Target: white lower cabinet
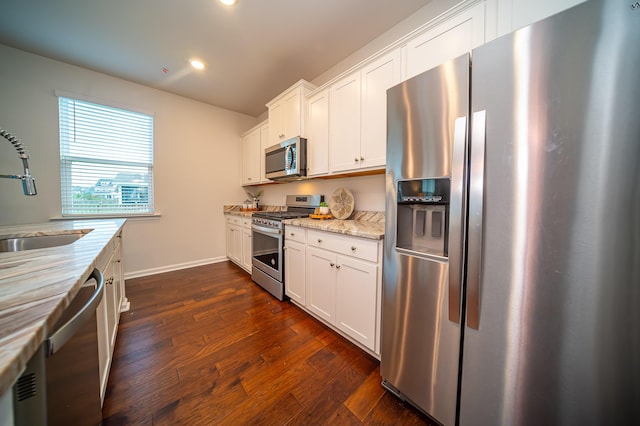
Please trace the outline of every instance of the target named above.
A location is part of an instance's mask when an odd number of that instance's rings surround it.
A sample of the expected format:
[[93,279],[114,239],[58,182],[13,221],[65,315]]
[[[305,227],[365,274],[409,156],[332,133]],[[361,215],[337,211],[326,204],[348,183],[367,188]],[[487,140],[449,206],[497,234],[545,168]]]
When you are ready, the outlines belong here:
[[381,308],[381,265],[382,241],[341,235],[333,233],[286,226],[285,231],[285,293],[295,302],[314,316],[329,325],[347,338],[375,355],[379,357]]
[[335,324],[336,301],[336,255],[332,252],[314,247],[307,247],[307,259],[306,280],[307,300],[306,307],[322,319],[332,324]]
[[285,230],[284,266],[285,274],[285,294],[299,304],[305,305],[306,301],[306,279],[305,275],[306,267],[306,250],[305,239],[306,233],[304,229],[300,228],[287,226]]
[[245,270],[249,271],[251,270],[252,258],[252,232],[250,227],[243,226],[241,229],[242,249],[241,265]]
[[375,351],[376,343],[376,325],[379,310],[377,285],[379,272],[378,265],[345,256],[338,255],[336,259],[336,326],[351,337],[370,349]]
[[226,254],[227,258],[237,265],[249,272],[251,271],[251,256],[252,251],[251,218],[234,215],[225,215],[225,226]]
[[105,394],[116,338],[121,311],[128,310],[128,302],[125,296],[122,262],[121,235],[118,235],[112,242],[113,249],[96,260],[97,268],[103,272],[104,286],[103,298],[97,309],[98,345],[100,388],[101,400],[104,401]]

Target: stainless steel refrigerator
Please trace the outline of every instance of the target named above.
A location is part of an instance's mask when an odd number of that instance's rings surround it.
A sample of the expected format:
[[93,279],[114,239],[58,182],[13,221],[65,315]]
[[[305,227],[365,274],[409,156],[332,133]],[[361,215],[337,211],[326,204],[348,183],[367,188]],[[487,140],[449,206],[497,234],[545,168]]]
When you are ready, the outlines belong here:
[[382,385],[444,425],[558,425],[640,424],[640,4],[617,0],[591,1],[498,39],[388,90],[388,132],[381,361]]

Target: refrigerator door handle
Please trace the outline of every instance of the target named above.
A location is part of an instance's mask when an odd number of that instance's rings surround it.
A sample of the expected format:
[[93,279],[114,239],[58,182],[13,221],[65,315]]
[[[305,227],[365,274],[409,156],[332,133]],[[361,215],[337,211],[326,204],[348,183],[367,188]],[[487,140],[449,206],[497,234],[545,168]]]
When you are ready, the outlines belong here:
[[473,112],[472,121],[470,176],[469,203],[468,262],[466,317],[466,324],[471,328],[479,330],[482,247],[483,206],[484,172],[486,135],[485,131],[486,123],[486,110]]
[[450,322],[461,323],[461,293],[463,250],[464,228],[463,224],[464,218],[464,208],[465,154],[467,143],[467,117],[463,116],[455,119],[454,125],[451,178],[450,211],[449,262],[449,286],[448,315]]

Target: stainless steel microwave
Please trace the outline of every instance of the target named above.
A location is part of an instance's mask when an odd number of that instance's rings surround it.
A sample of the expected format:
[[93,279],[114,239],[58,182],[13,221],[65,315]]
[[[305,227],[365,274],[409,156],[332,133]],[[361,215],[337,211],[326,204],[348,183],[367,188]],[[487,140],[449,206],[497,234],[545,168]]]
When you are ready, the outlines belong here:
[[307,167],[307,139],[300,137],[295,137],[265,149],[265,174],[268,179],[275,180],[293,180],[306,177]]

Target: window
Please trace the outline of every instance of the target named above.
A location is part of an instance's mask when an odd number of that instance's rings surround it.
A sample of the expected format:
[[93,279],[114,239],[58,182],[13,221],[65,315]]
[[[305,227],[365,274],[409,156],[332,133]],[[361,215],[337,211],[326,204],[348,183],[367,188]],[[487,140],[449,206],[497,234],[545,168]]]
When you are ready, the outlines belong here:
[[60,153],[62,208],[62,216],[113,215],[153,214],[153,117],[150,115],[65,97],[59,97]]

